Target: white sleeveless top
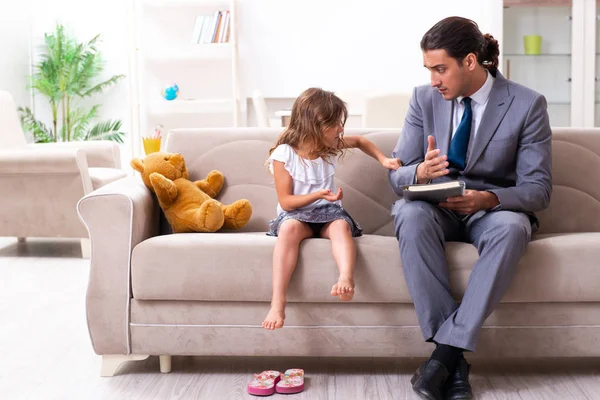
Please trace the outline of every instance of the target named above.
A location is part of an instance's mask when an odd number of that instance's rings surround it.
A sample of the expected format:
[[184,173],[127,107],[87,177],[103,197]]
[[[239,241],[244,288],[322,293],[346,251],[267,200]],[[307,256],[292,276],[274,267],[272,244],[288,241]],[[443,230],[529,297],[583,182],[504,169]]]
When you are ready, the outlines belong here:
[[[290,145],[282,144],[277,147],[269,157],[269,169],[273,174],[273,161],[281,161],[293,180],[293,195],[302,195],[312,193],[321,189],[330,189],[332,193],[337,193],[337,187],[335,186],[334,177],[335,171],[337,164],[337,157],[331,157],[327,163],[322,157],[312,160],[301,158]],[[328,204],[336,204],[341,206],[341,200],[333,202],[324,199],[320,199],[308,205],[298,209],[304,211]],[[277,211],[278,215],[284,211],[278,202]]]

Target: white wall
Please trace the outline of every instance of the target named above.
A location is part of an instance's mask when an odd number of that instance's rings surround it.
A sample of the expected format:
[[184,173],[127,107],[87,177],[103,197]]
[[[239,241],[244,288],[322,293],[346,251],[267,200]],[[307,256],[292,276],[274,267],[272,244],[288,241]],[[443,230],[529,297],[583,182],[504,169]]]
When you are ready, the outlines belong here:
[[[249,97],[254,88],[262,90],[267,98],[292,98],[311,85],[337,91],[388,90],[410,90],[416,85],[428,82],[428,75],[422,64],[419,42],[426,30],[439,20],[449,15],[459,15],[475,19],[484,33],[489,32],[502,41],[502,0],[433,0],[418,2],[387,0],[238,0],[240,62],[242,97]],[[124,131],[132,132],[131,107],[129,95],[129,29],[130,19],[127,10],[129,0],[80,1],[74,0],[24,0],[26,2],[2,1],[0,11],[1,50],[8,48],[9,60],[0,64],[0,84],[11,90],[20,104],[27,104],[27,92],[21,89],[26,84],[29,34],[27,21],[30,17],[34,47],[42,43],[44,33],[53,31],[56,20],[60,21],[81,40],[86,40],[98,33],[102,34],[103,41],[100,47],[106,61],[105,78],[114,74],[124,74],[128,76],[97,100],[103,103],[101,118],[122,119]],[[35,101],[36,111],[49,118],[49,111],[44,101],[38,96]],[[132,153],[129,141],[122,149],[123,163],[127,165]]]
[[240,59],[243,93],[247,95],[254,89],[259,89],[267,97],[294,97],[308,87],[317,86],[336,91],[411,90],[416,85],[428,82],[428,74],[422,65],[422,55],[419,44],[424,33],[439,20],[456,14],[475,20],[484,34],[489,32],[498,38],[502,38],[502,0],[453,0],[406,1],[378,0],[301,0],[291,1],[269,0],[238,0]]
[[17,106],[30,107],[30,97],[27,88],[30,61],[29,44],[31,35],[30,32],[30,22],[31,0],[25,0],[20,2],[0,1],[0,52],[1,56],[0,67],[0,90],[5,90],[11,93]]

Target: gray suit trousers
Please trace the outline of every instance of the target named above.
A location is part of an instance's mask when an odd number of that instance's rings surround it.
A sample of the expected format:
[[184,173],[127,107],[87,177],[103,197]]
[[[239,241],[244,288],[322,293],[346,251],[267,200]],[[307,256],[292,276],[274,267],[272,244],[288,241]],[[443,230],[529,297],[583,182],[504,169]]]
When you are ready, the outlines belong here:
[[[423,336],[428,341],[455,346],[470,351],[474,351],[483,322],[490,315],[505,293],[513,276],[518,262],[531,238],[532,229],[529,217],[523,213],[508,211],[480,212],[466,217],[424,202],[412,201],[399,208],[395,216],[395,230],[399,245],[404,274],[410,294],[415,306]],[[446,241],[461,241],[471,243],[478,248],[479,258],[471,273],[466,291],[459,306],[451,293],[448,267],[444,249]]]

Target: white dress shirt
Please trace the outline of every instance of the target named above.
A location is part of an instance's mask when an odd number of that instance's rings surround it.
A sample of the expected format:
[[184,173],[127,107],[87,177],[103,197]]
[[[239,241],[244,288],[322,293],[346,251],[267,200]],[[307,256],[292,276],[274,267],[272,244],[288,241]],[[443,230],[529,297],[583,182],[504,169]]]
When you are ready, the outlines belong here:
[[[488,70],[487,72],[487,79],[481,88],[471,96],[469,96],[472,100],[471,105],[473,117],[471,128],[471,138],[475,137],[488,101],[495,79]],[[463,96],[460,96],[454,100],[455,102],[453,109],[453,119],[452,136],[455,133],[461,120],[465,107],[462,102]]]
[[[488,70],[487,73],[487,79],[479,90],[469,97],[472,99],[471,106],[473,117],[471,128],[471,139],[474,139],[480,124],[484,112],[488,102],[495,79]],[[452,135],[453,137],[459,125],[465,108],[462,102],[463,96],[459,96],[454,100]],[[417,183],[416,169],[415,171],[414,183]],[[469,150],[471,147],[471,143],[469,143]]]

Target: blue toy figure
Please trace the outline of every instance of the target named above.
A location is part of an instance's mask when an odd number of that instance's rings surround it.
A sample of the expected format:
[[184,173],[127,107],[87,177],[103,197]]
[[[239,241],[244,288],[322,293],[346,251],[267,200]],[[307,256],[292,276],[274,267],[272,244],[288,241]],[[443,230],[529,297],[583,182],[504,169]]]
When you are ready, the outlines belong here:
[[165,88],[162,92],[162,96],[167,100],[172,100],[176,99],[179,92],[179,87],[174,83],[170,86]]

